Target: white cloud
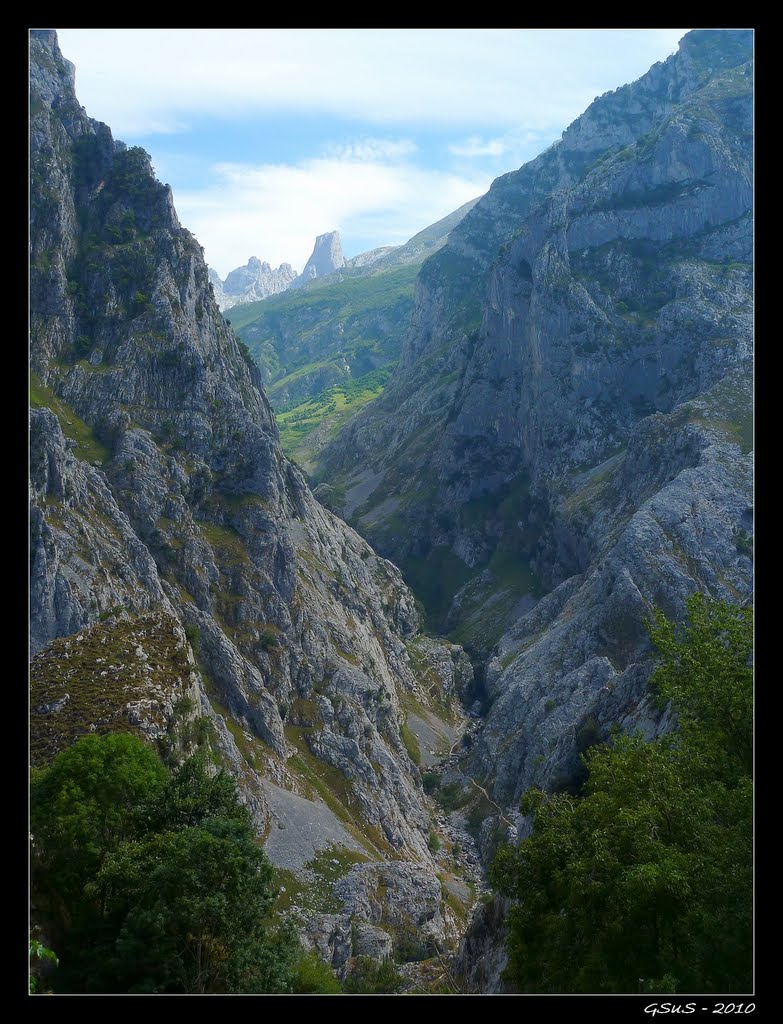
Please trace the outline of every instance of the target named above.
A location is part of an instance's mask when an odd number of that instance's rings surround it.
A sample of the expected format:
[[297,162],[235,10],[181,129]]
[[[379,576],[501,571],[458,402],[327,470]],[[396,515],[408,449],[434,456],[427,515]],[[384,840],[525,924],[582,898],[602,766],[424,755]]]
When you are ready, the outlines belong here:
[[501,138],[492,139],[485,142],[480,136],[474,135],[459,143],[453,143],[448,146],[448,151],[454,155],[467,157],[500,156],[509,150],[508,143]]
[[392,160],[411,155],[419,149],[412,139],[388,139],[368,137],[344,143],[336,143],[326,147],[326,155],[340,159],[364,161],[377,161]]
[[207,261],[222,277],[253,255],[276,266],[285,261],[301,271],[312,250],[316,234],[339,229],[347,256],[371,247],[354,240],[380,236],[375,244],[398,244],[488,189],[492,176],[466,176],[426,170],[406,162],[386,163],[353,158],[341,159],[327,156],[306,160],[295,165],[267,164],[256,166],[223,163],[214,167],[215,185],[204,191],[174,194],[180,220],[191,229],[204,247]]
[[523,120],[535,129],[552,122],[565,124],[579,114],[595,95],[638,77],[675,47],[684,30],[457,29],[59,29],[62,53],[76,65],[79,98],[93,116],[110,124],[116,136],[174,129],[198,115],[237,117],[265,113],[321,113],[373,123],[400,123],[508,126]]
[[[62,53],[76,65],[77,94],[90,115],[109,124],[115,138],[146,145],[163,180],[171,181],[181,222],[196,233],[212,266],[222,275],[254,255],[276,265],[286,260],[300,270],[311,252],[315,234],[338,228],[348,256],[376,246],[401,242],[489,188],[492,178],[537,156],[599,94],[635,79],[673,50],[685,30],[373,29],[58,29]],[[299,157],[316,151],[326,137],[341,140],[308,160]],[[173,140],[159,151],[147,136],[153,134]],[[219,162],[221,145],[235,163]]]

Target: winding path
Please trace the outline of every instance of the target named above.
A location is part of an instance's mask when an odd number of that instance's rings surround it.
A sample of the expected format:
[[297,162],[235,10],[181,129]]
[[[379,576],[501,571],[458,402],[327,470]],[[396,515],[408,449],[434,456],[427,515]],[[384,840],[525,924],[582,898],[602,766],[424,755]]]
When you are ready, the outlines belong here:
[[500,813],[500,819],[512,828],[514,825],[503,813],[502,809],[489,795],[486,790],[473,779],[471,777],[469,780],[471,784],[481,791],[490,804],[497,808]]

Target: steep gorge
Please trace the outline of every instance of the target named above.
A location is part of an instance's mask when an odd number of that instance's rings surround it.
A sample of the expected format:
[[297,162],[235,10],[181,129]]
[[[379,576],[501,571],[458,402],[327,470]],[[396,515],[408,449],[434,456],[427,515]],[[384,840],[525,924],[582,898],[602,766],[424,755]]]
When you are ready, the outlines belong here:
[[[750,32],[689,32],[675,55],[634,83],[598,98],[549,151],[495,183],[420,269],[399,365],[385,389],[321,454],[313,476],[358,534],[314,500],[300,470],[285,458],[257,367],[247,360],[213,300],[199,245],[178,223],[168,188],[156,181],[143,150],[127,150],[80,108],[53,33],[32,33],[31,392],[33,730],[42,759],[86,728],[132,728],[178,756],[201,742],[237,774],[274,860],[312,880],[328,862],[329,890],[299,922],[321,953],[342,969],[357,951],[382,956],[416,930],[430,951],[454,942],[475,899],[457,870],[466,817],[486,860],[501,838],[527,834],[518,799],[531,784],[553,791],[579,786],[582,750],[606,737],[613,722],[650,737],[672,725],[647,693],[651,659],[646,622],[654,606],[679,619],[694,589],[743,604],[752,594],[752,40]],[[503,904],[482,907],[463,945],[460,965],[469,985],[496,991],[500,985]],[[423,636],[422,613],[395,566],[397,561],[427,608],[429,625],[455,642]],[[438,786],[444,811],[437,814],[421,783]],[[459,698],[473,706],[474,725],[460,748],[466,720]]]

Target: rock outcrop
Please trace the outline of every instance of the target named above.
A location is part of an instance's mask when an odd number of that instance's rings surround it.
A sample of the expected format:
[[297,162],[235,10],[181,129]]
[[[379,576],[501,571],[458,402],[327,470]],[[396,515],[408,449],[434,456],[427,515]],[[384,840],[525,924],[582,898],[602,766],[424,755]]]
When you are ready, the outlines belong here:
[[305,284],[319,277],[323,277],[342,267],[345,263],[340,236],[336,230],[317,236],[313,251],[302,272],[290,286],[292,288],[300,288]]
[[[37,665],[49,666],[35,716],[47,724],[39,745],[47,758],[79,733],[70,678],[65,670],[58,689],[51,671],[54,659],[76,651],[92,708],[81,729],[133,726],[157,743],[170,736],[176,709],[187,696],[189,735],[179,744],[204,743],[235,773],[259,825],[269,834],[272,784],[335,817],[368,861],[405,860],[438,885],[428,841],[431,819],[417,768],[406,745],[405,724],[409,703],[458,716],[452,666],[465,656],[449,644],[432,660],[417,639],[421,618],[398,570],[313,498],[300,471],[284,457],[258,370],[242,352],[215,303],[200,245],[178,222],[169,189],[154,179],[146,152],[114,141],[108,127],[90,119],[75,99],[73,67],[63,59],[53,32],[31,32],[31,427],[32,526],[31,635]],[[133,639],[165,625],[177,650],[165,659]],[[449,673],[437,674],[445,656]]]
[[268,262],[263,262],[252,256],[246,265],[237,268],[230,272],[223,282],[213,269],[209,269],[209,279],[212,284],[216,300],[220,309],[225,311],[239,304],[258,301],[287,290],[298,277],[289,263],[284,262],[274,271]]

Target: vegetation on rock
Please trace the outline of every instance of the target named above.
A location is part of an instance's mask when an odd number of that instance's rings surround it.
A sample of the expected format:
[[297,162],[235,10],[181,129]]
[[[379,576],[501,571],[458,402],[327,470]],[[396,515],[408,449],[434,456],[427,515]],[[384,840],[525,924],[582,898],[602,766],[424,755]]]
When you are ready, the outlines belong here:
[[509,976],[521,992],[747,992],[752,990],[752,668],[752,617],[750,609],[709,601],[697,594],[689,600],[690,622],[680,631],[659,612],[650,633],[663,658],[652,679],[662,701],[671,701],[678,714],[679,730],[648,743],[639,736],[613,735],[609,744],[592,746],[583,756],[589,774],[580,796],[527,791],[520,809],[534,817],[534,833],[517,848],[506,846],[499,852],[491,872],[497,889],[516,901],[510,915]]

